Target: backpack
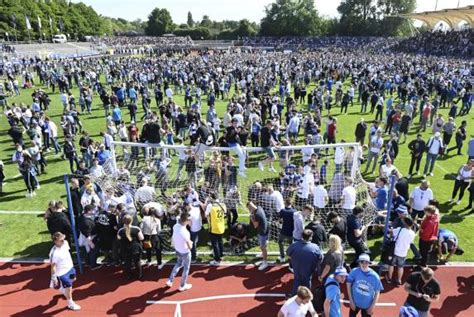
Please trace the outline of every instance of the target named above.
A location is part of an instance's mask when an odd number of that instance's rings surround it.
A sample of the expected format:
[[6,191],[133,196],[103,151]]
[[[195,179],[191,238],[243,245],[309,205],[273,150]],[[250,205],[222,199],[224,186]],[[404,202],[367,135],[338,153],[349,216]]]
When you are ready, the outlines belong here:
[[323,313],[324,311],[324,303],[326,299],[326,287],[333,285],[338,286],[338,282],[331,282],[325,285],[321,285],[317,287],[313,290],[313,298],[312,302],[315,310],[318,313]]

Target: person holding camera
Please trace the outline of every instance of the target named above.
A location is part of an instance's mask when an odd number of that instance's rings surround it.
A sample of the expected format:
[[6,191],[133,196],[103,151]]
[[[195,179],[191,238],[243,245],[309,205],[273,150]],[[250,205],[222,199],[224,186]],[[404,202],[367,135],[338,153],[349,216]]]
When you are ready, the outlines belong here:
[[434,271],[430,268],[426,267],[420,272],[413,272],[408,278],[405,284],[404,288],[408,295],[407,299],[404,306],[415,308],[419,317],[429,317],[429,310],[431,303],[439,301],[441,291],[439,282],[434,277]]

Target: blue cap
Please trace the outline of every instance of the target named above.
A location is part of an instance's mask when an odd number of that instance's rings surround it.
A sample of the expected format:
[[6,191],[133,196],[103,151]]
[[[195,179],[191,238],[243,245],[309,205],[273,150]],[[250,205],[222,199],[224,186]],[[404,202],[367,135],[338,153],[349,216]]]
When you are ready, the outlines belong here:
[[402,214],[406,214],[404,215],[408,214],[408,209],[405,205],[401,204],[403,205],[398,206],[397,210],[396,208],[397,213]]
[[334,275],[337,276],[347,276],[348,274],[347,270],[344,267],[340,266],[335,269]]

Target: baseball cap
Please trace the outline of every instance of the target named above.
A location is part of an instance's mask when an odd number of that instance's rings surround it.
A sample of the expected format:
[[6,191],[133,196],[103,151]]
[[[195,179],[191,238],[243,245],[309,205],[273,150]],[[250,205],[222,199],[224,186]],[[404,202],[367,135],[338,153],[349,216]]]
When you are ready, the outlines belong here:
[[400,317],[418,317],[419,315],[416,309],[410,306],[402,306],[400,309]]
[[358,257],[358,262],[367,262],[371,263],[370,256],[367,254],[364,253],[362,254]]
[[344,267],[340,266],[335,269],[334,275],[337,276],[347,276],[348,274],[347,270]]
[[404,205],[400,205],[396,210],[396,212],[400,214],[403,214],[407,215],[408,213],[408,208]]

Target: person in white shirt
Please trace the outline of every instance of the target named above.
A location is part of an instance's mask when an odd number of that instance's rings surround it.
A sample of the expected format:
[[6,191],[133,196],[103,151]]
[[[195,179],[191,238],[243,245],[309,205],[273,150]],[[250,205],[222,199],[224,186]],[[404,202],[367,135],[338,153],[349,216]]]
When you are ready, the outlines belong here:
[[189,273],[191,261],[191,251],[193,244],[190,238],[190,233],[186,227],[191,224],[189,213],[183,211],[179,218],[179,222],[173,226],[172,244],[175,250],[177,259],[176,263],[173,268],[168,280],[165,285],[170,288],[171,287],[176,276],[180,269],[183,268],[183,273],[182,273],[180,286],[178,290],[182,292],[188,290],[192,288],[192,284],[188,284],[187,281]]
[[[344,163],[345,155],[345,151],[344,147],[340,146],[335,148],[334,158],[334,162],[336,167],[335,173],[339,173],[342,172],[342,168]],[[340,141],[343,143],[346,141],[342,140]]]
[[387,157],[385,161],[385,164],[381,165],[380,170],[380,175],[378,176],[384,177],[388,179],[392,174],[395,169],[396,171],[396,167],[392,164],[392,159],[388,157]]
[[364,173],[367,173],[370,167],[372,160],[374,161],[373,167],[371,173],[373,173],[376,167],[380,152],[383,145],[382,131],[381,130],[377,130],[376,135],[372,137],[370,141],[366,167]]
[[434,176],[433,171],[435,164],[436,161],[439,155],[443,150],[444,147],[442,139],[439,137],[441,136],[440,132],[436,132],[429,140],[426,145],[427,153],[425,165],[423,174],[426,179],[428,172],[430,176]]
[[105,174],[103,167],[100,165],[98,159],[94,159],[92,165],[90,169],[90,175],[95,179],[99,178],[103,175]]
[[278,313],[277,317],[306,317],[309,311],[312,317],[317,316],[316,312],[312,303],[313,296],[311,292],[308,288],[304,286],[300,286],[297,291],[297,295],[292,297],[287,300]]
[[193,244],[191,251],[191,262],[195,262],[197,259],[197,246],[199,233],[202,228],[202,217],[200,209],[198,206],[194,206],[190,203],[186,203],[185,208],[189,214],[190,220],[190,238]]
[[60,287],[60,292],[67,298],[67,308],[76,311],[82,308],[73,301],[72,292],[72,287],[73,283],[76,279],[76,273],[70,253],[70,248],[68,243],[65,239],[65,235],[60,232],[55,232],[53,236],[54,245],[49,254],[49,259],[51,266],[51,280],[50,287],[56,287],[59,283]]
[[325,208],[329,200],[328,192],[327,191],[323,185],[316,181],[315,185],[316,185],[313,190],[313,205],[316,209],[317,211],[319,210],[320,211]]
[[433,193],[430,187],[430,182],[426,180],[423,180],[420,185],[411,191],[409,202],[410,202],[412,219],[416,221],[417,218],[422,219],[424,215],[424,208],[428,205],[430,200],[434,199]]
[[395,247],[393,257],[388,269],[387,283],[391,283],[392,277],[393,277],[394,267],[397,267],[397,276],[398,278],[396,282],[397,285],[402,285],[401,277],[403,277],[405,261],[411,244],[414,240],[416,234],[412,229],[414,223],[412,219],[408,217],[404,217],[402,221],[403,221],[404,227],[400,227],[395,229],[390,233],[392,237],[395,242]]
[[353,186],[353,179],[349,177],[346,177],[344,183],[344,188],[342,192],[341,202],[341,206],[342,210],[345,215],[351,215],[353,210],[356,205],[356,191],[354,187]]
[[267,187],[270,198],[271,196],[275,202],[277,212],[279,212],[283,209],[285,208],[285,204],[283,196],[280,191],[274,189],[272,185],[268,185]]
[[148,181],[145,177],[142,181],[142,186],[139,188],[137,190],[134,197],[135,201],[138,205],[144,205],[150,202],[155,200],[156,195],[155,188],[151,186],[148,185]]

